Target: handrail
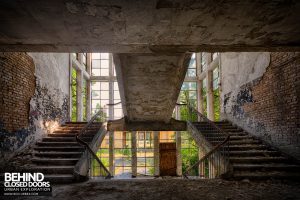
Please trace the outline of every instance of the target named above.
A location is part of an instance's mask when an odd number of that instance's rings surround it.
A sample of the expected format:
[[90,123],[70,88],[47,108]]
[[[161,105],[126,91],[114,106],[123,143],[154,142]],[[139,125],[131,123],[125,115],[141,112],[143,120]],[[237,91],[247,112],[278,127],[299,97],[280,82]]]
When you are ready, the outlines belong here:
[[209,120],[206,116],[202,114],[197,110],[193,107],[189,105],[188,105],[190,109],[194,110],[197,114],[198,115],[206,121],[215,128],[219,131],[226,135],[229,139],[230,135],[226,132],[217,126],[213,121]]
[[197,110],[195,108],[188,104],[176,104],[179,105],[187,105],[188,109],[195,112],[195,113],[203,119],[220,132],[226,136],[225,139],[218,144],[214,146],[212,150],[211,150],[207,153],[201,158],[193,165],[188,168],[183,174],[184,177],[187,178],[188,178],[187,176],[190,170],[197,166],[211,155],[217,151],[221,148],[229,141],[230,137],[230,135],[226,132],[224,131],[220,128],[213,122],[207,118],[207,117],[202,114]]
[[81,145],[86,147],[87,149],[91,154],[97,161],[102,169],[107,173],[107,176],[104,178],[108,179],[112,177],[110,173],[95,153],[91,148],[88,143],[87,143],[78,137],[84,135],[84,134],[87,129],[103,111],[101,107],[100,109],[89,121],[78,134],[75,135],[76,141]]
[[230,136],[227,136],[222,142],[217,145],[210,151],[201,158],[193,165],[188,168],[183,174],[184,177],[188,179],[187,174],[188,176],[188,172],[192,169],[197,166],[211,155],[219,149],[225,144],[229,141]]

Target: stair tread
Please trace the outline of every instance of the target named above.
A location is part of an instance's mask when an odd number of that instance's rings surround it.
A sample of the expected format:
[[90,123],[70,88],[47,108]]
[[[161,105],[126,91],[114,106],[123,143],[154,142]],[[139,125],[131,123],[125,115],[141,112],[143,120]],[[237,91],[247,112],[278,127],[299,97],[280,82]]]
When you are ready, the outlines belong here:
[[29,168],[32,169],[36,169],[34,168],[41,169],[55,169],[53,168],[62,169],[74,169],[74,166],[66,165],[67,166],[61,165],[51,165],[47,166],[39,165],[30,165]]
[[300,166],[295,164],[278,163],[277,163],[274,163],[270,164],[234,164],[231,166],[236,167],[256,167],[254,168],[259,167],[299,167],[300,169]]
[[72,161],[79,160],[79,158],[45,158],[35,157],[31,159],[33,160],[37,160],[52,161],[56,161],[54,160],[61,161]]

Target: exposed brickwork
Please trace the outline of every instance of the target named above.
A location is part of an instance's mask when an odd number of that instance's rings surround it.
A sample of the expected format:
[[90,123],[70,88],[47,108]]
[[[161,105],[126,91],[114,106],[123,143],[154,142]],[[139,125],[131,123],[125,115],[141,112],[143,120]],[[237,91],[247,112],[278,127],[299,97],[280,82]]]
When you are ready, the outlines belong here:
[[300,117],[299,113],[300,99],[300,53],[280,53],[271,53],[271,62],[266,72],[259,83],[251,89],[254,103],[248,103],[244,105],[244,111],[264,125],[273,132],[278,135],[279,139],[288,139],[287,143],[299,143],[297,135],[300,127]]
[[263,139],[267,142],[278,147],[284,151],[296,157],[300,158],[300,116],[299,112],[300,108],[300,53],[294,52],[273,52],[271,55],[271,61],[269,66],[263,76],[240,87],[238,94],[235,98],[231,93],[224,96],[232,101],[229,109],[225,102],[223,106],[227,106],[227,117],[241,127]]
[[29,103],[31,98],[34,94],[35,90],[35,67],[32,58],[25,53],[0,53],[0,114],[0,121],[4,129],[11,132],[27,127],[29,123],[29,111],[30,107]]

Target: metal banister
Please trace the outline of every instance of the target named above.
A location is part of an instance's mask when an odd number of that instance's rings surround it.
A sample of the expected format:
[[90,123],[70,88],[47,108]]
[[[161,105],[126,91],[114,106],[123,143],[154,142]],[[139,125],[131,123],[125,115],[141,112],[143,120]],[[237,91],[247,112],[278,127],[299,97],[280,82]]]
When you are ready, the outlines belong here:
[[108,179],[112,177],[110,172],[109,171],[103,164],[96,154],[89,145],[89,144],[79,138],[84,135],[86,130],[90,127],[91,123],[92,125],[93,123],[102,112],[103,114],[103,110],[101,107],[100,109],[89,121],[81,130],[78,134],[75,135],[75,138],[78,143],[83,146],[85,146],[88,151],[96,160],[99,164],[101,169],[103,169],[106,174],[105,178]]
[[[228,165],[227,161],[229,156],[229,149],[226,149],[225,145],[228,145],[228,143],[230,139],[230,135],[225,131],[218,127],[215,123],[199,112],[195,108],[188,104],[176,104],[179,106],[187,106],[188,110],[189,110],[188,114],[190,118],[191,119],[187,120],[190,125],[199,132],[197,128],[195,128],[193,124],[188,120],[192,120],[192,112],[196,113],[199,120],[200,117],[200,121],[205,122],[206,122],[218,132],[222,138],[225,137],[224,139],[217,144],[194,164],[187,169],[186,170],[183,174],[183,178],[188,178],[188,175],[191,170],[198,166],[202,163],[209,158],[213,156],[217,153],[221,154],[224,158],[225,159],[223,164]],[[219,159],[221,159],[220,156]],[[217,163],[220,164],[220,163],[221,162]]]

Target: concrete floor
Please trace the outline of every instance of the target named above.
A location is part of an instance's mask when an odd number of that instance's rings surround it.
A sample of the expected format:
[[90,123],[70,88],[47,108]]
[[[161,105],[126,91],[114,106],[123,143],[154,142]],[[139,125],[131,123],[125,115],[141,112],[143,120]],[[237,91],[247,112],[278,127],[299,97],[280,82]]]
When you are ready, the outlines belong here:
[[236,199],[243,200],[259,200],[264,199],[279,200],[293,200],[300,199],[300,183],[291,182],[275,181],[254,182],[246,180],[241,182],[218,180],[198,180],[168,179],[132,179],[130,180],[91,180],[87,182],[67,185],[57,185],[53,186],[53,197],[38,197],[18,198],[21,199],[62,199],[81,200],[98,199],[109,200],[116,199],[120,200],[124,199],[129,200],[151,200],[155,199],[166,200],[178,200],[193,199],[217,200],[221,199],[228,200],[232,200]]

